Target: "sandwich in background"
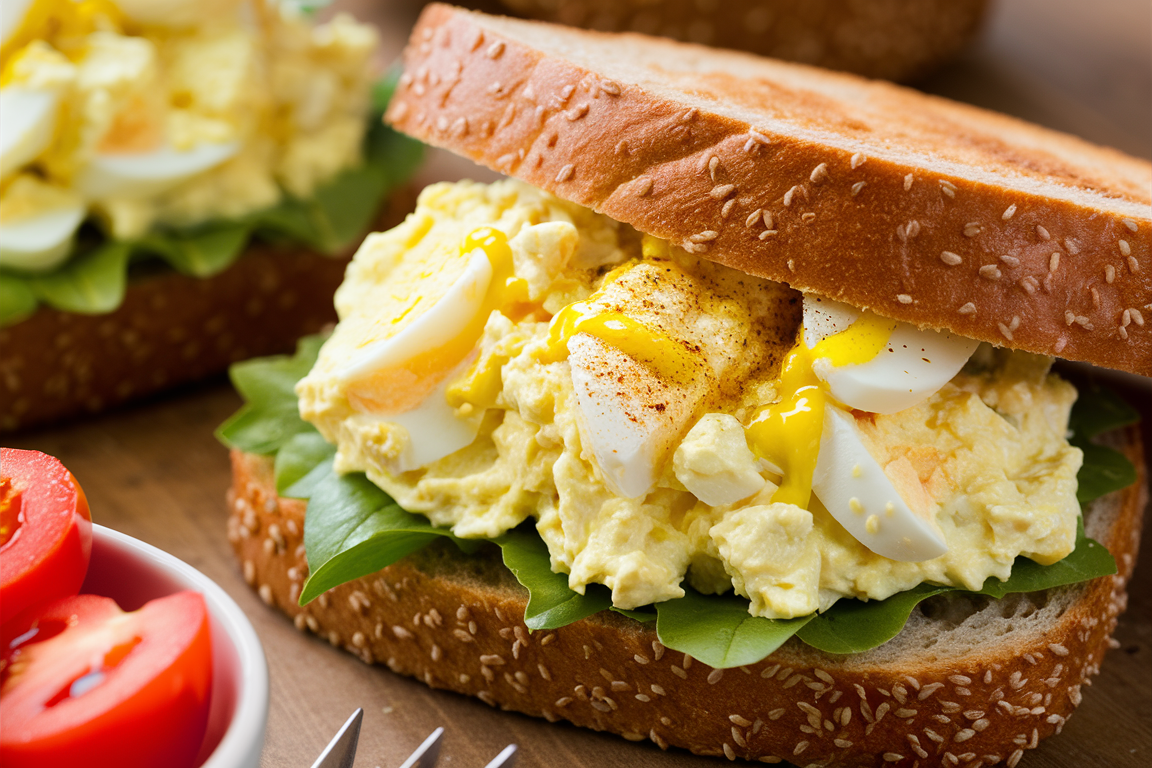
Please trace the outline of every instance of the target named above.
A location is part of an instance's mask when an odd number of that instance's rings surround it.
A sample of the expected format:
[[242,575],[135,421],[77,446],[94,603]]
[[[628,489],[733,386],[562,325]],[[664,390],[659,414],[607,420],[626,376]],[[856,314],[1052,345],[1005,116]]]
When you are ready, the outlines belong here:
[[391,87],[373,71],[378,33],[343,14],[319,25],[287,3],[259,0],[149,3],[46,0],[6,3],[1,56],[3,146],[0,150],[0,386],[0,429],[7,431],[102,409],[169,387],[218,373],[236,359],[290,349],[294,339],[333,320],[329,298],[342,275],[347,256],[370,226],[386,226],[406,212],[408,200],[388,201],[420,160],[420,147],[378,123]]
[[[1019,122],[856,78],[632,36],[624,39],[430,8],[415,31],[390,119],[411,132],[532,183],[434,185],[403,226],[365,242],[336,298],[342,322],[324,348],[304,343],[296,358],[234,369],[234,381],[251,402],[221,433],[234,448],[233,515],[228,526],[246,577],[265,601],[365,659],[492,704],[719,756],[851,764],[1017,763],[1039,738],[1060,730],[1097,667],[1123,601],[1146,491],[1124,459],[1089,441],[1130,413],[1049,375],[1047,359],[976,343],[1086,360],[1147,374],[1150,356],[1141,306],[1149,301],[1147,164]],[[799,449],[782,458],[758,428],[798,396],[827,398],[817,452],[795,432],[778,443]],[[877,461],[894,490],[887,505],[870,490],[838,495]],[[694,536],[703,542],[677,574],[668,543]],[[831,473],[819,461],[848,449],[854,429],[867,448]],[[847,550],[881,577],[869,584],[835,561]],[[1138,439],[1128,432],[1108,441],[1143,466]],[[838,359],[825,342],[850,339],[864,360]],[[935,382],[905,403],[901,376]],[[951,564],[997,563],[971,583]],[[922,567],[923,582],[888,592],[905,574]],[[961,529],[994,530],[973,550]],[[811,500],[796,483],[808,458]],[[294,393],[261,382],[301,379]],[[1088,509],[1080,529],[1079,504],[1107,495]]]

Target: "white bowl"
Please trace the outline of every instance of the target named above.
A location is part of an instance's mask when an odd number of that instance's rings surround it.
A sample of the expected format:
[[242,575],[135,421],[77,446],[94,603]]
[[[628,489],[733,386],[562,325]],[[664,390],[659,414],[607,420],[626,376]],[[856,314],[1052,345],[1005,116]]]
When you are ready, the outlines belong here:
[[213,685],[207,730],[197,763],[200,768],[256,768],[259,764],[267,724],[269,687],[266,660],[259,640],[252,626],[240,608],[218,585],[196,569],[162,550],[106,527],[94,524],[91,562],[81,593],[112,597],[124,611],[134,611],[150,600],[184,590],[193,590],[203,594],[208,608],[213,649]]

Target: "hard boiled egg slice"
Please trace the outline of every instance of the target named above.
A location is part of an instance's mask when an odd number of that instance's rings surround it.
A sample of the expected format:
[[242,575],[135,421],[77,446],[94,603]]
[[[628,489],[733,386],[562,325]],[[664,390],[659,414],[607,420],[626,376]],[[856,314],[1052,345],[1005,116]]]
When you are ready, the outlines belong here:
[[0,5],[0,46],[5,45],[16,33],[24,23],[28,10],[36,0],[5,0]]
[[56,91],[25,88],[20,86],[0,87],[0,178],[6,179],[42,153],[52,141],[56,124],[60,97]]
[[[513,261],[504,234],[487,227],[470,233],[461,249],[464,268],[439,296],[410,295],[402,309],[365,327],[368,339],[360,343],[334,371],[352,408],[406,428],[410,441],[404,455],[389,471],[401,472],[423,467],[468,445],[475,439],[483,413],[479,409],[463,417],[447,402],[446,389],[450,381],[457,379],[474,355],[475,346],[492,311],[502,306]],[[418,291],[423,280],[413,280],[407,285],[390,285],[389,290],[401,293],[408,287]],[[451,269],[460,262],[449,261],[440,269]]]
[[933,394],[956,375],[978,346],[979,342],[943,331],[921,330],[907,323],[887,320],[836,301],[805,294],[803,303],[804,344],[818,353],[817,344],[841,333],[858,322],[875,324],[875,334],[887,334],[887,339],[877,338],[877,353],[865,362],[844,364],[833,357],[816,356],[812,363],[815,374],[826,383],[833,397],[851,408],[875,413],[890,414],[912,407]]
[[629,498],[644,497],[654,486],[665,458],[678,441],[709,390],[701,378],[684,384],[663,379],[649,367],[618,348],[588,333],[578,333],[567,341],[568,358],[578,405],[577,417],[582,440],[592,451],[607,486],[618,495]]
[[116,198],[138,199],[161,193],[196,175],[219,165],[234,156],[240,148],[240,141],[219,143],[203,143],[186,150],[178,150],[166,144],[152,150],[139,152],[97,153],[77,175],[75,182],[77,190],[89,199]]
[[29,271],[43,271],[52,269],[67,259],[72,250],[73,236],[86,215],[86,207],[83,201],[73,193],[45,183],[30,175],[21,175],[13,181],[0,199],[0,266]]
[[948,550],[944,537],[928,508],[914,511],[904,499],[876,460],[868,451],[851,415],[835,406],[827,405],[824,412],[823,430],[812,485],[813,492],[833,517],[855,538],[876,554],[897,561],[918,562],[939,557]]

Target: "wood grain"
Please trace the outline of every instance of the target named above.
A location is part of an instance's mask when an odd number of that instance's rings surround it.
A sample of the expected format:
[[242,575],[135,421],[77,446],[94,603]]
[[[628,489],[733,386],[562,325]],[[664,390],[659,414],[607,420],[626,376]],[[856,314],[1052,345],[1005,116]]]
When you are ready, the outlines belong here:
[[[366,709],[357,767],[396,767],[438,724],[446,727],[442,765],[482,766],[510,741],[521,745],[519,766],[596,766],[628,764],[636,768],[717,765],[716,761],[676,751],[664,753],[649,742],[630,744],[615,737],[496,711],[477,701],[428,689],[418,683],[363,664],[314,637],[298,632],[287,619],[267,608],[245,584],[225,537],[225,494],[229,481],[228,454],[211,433],[240,403],[226,381],[220,379],[70,426],[8,438],[8,445],[42,450],[60,457],[84,485],[96,521],[163,548],[203,571],[233,596],[253,621],[268,656],[272,690],[264,766],[309,766],[355,706]],[[1014,113],[1146,157],[1152,157],[1152,9],[1146,0],[1095,0],[1091,3],[1039,0],[1001,0],[983,42],[956,65],[926,85],[931,90]],[[1108,654],[1096,683],[1085,690],[1083,703],[1060,736],[1048,740],[1021,761],[1022,768],[1121,768],[1148,764],[1152,755],[1152,538],[1147,536],[1130,590],[1130,605],[1116,632],[1119,647]],[[343,3],[386,25],[384,62],[399,50],[415,12],[408,3],[363,0]],[[421,175],[425,179],[483,175],[464,162],[437,155]],[[1147,380],[1133,384],[1129,392],[1145,411],[1145,436],[1152,446],[1152,391]]]

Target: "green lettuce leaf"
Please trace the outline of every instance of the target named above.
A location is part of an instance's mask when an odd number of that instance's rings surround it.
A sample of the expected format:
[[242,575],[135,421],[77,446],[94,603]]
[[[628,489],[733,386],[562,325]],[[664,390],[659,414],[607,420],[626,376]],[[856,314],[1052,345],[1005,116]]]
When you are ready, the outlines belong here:
[[494,540],[502,549],[503,562],[529,592],[529,601],[525,614],[525,622],[530,630],[558,628],[582,619],[611,607],[611,592],[601,585],[590,585],[582,595],[569,588],[567,575],[552,572],[547,546],[535,531],[513,530]]
[[0,328],[17,323],[34,313],[38,305],[39,301],[26,280],[4,273],[0,272]]
[[[362,164],[345,170],[317,188],[310,199],[298,199],[286,194],[279,204],[236,220],[214,222],[189,228],[159,230],[135,241],[107,241],[91,250],[82,251],[56,270],[41,276],[0,269],[0,328],[26,318],[41,303],[61,310],[87,314],[104,314],[117,308],[123,300],[130,263],[159,259],[183,274],[205,278],[229,268],[242,254],[253,237],[271,242],[303,244],[321,253],[335,254],[351,244],[370,227],[386,194],[407,179],[423,159],[423,145],[384,126],[378,113],[371,117],[365,137]],[[392,77],[375,89],[373,99],[382,110],[394,85]]]
[[228,447],[262,455],[274,454],[289,440],[299,434],[316,432],[315,427],[300,418],[294,386],[310,370],[318,356],[324,336],[309,336],[300,340],[295,355],[258,358],[231,365],[229,373],[233,384],[247,402],[217,429],[216,437]]
[[127,270],[132,250],[128,244],[109,242],[68,262],[58,270],[49,274],[24,278],[27,286],[39,301],[65,311],[88,314],[96,314],[109,312],[119,306],[125,294],[127,279]]
[[287,439],[276,452],[274,469],[277,494],[286,498],[310,498],[319,482],[325,477],[335,456],[336,448],[325,440],[317,431],[298,433]]
[[329,589],[373,573],[422,548],[440,536],[462,543],[446,529],[433,527],[426,517],[405,512],[385,493],[359,473],[344,475],[337,474],[328,463],[328,475],[316,483],[307,506],[304,529],[304,539],[310,571],[300,596],[300,605],[304,605]]
[[657,621],[656,628],[660,642],[668,648],[685,653],[717,669],[729,668],[755,663],[770,654],[812,620],[812,615],[783,621],[750,616],[747,601],[732,595],[703,595],[685,586],[685,597],[656,604]]

